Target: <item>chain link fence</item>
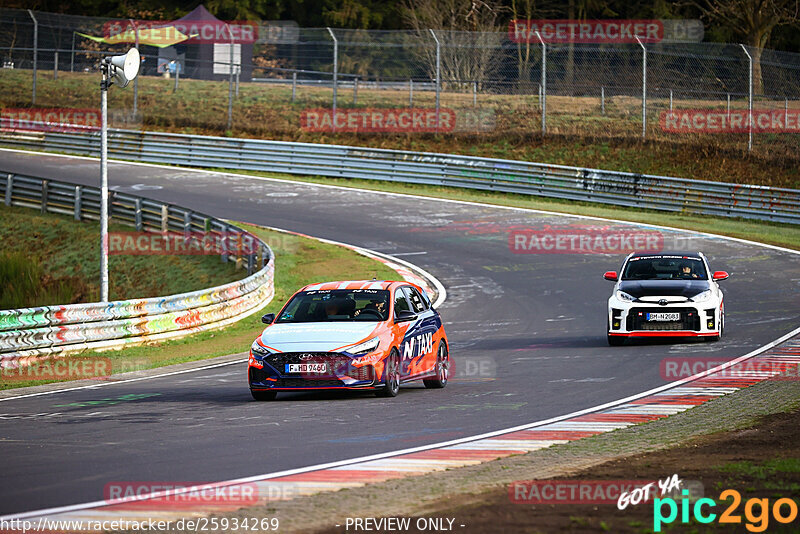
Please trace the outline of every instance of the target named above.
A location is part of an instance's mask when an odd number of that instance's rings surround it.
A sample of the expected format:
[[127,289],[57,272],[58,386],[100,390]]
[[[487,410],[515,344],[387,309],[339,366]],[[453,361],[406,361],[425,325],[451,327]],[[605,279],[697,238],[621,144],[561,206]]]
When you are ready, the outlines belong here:
[[[234,44],[234,54],[226,41],[198,44],[194,40],[163,48],[139,46],[145,59],[135,91],[117,91],[112,98],[112,126],[154,128],[211,133],[230,131],[246,135],[300,135],[302,131],[385,132],[431,132],[493,136],[557,135],[596,138],[643,138],[704,144],[796,157],[800,127],[800,54],[750,48],[735,44],[665,41],[641,44],[563,44],[513,41],[506,32],[489,33],[436,30],[380,31],[295,27],[290,31],[262,31],[253,42]],[[0,10],[1,105],[6,109],[92,107],[98,101],[96,64],[103,55],[123,53],[131,44],[103,45],[80,35],[103,36],[109,20],[5,9]],[[402,110],[419,112],[403,126]],[[203,46],[213,47],[208,54],[196,52]]]

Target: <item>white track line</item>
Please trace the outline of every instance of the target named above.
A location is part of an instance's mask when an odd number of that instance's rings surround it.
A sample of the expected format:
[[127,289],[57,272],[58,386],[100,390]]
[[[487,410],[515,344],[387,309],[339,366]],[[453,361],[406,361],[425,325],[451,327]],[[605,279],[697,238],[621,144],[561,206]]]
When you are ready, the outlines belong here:
[[[552,418],[469,437],[406,449],[306,467],[231,480],[211,484],[212,488],[253,482],[358,463],[460,444],[533,428],[598,411],[677,387],[681,385],[727,368],[764,352],[800,333],[800,327],[775,340],[746,354],[719,366],[686,378],[621,399]],[[523,208],[500,206],[489,204],[377,191],[253,176],[202,170],[198,172],[236,176],[268,181],[352,190],[395,196],[407,197],[462,204],[485,206],[489,207],[611,222],[671,230],[740,242],[800,255],[799,251],[731,237],[670,227],[610,219]],[[76,511],[91,508],[107,506],[114,503],[106,501],[93,502],[33,511],[15,515],[0,516],[0,520],[19,519]],[[145,500],[190,491],[191,488],[176,492],[157,492],[137,497],[136,500]],[[15,152],[31,153],[37,155],[52,155],[47,153],[9,149],[0,149]],[[168,169],[177,168],[160,165],[132,162],[136,164]],[[394,257],[393,261],[412,265]],[[95,158],[79,157],[76,158],[95,160]],[[188,168],[180,168],[186,170],[196,170]],[[76,156],[58,155],[64,157]],[[120,161],[127,164],[131,162]]]

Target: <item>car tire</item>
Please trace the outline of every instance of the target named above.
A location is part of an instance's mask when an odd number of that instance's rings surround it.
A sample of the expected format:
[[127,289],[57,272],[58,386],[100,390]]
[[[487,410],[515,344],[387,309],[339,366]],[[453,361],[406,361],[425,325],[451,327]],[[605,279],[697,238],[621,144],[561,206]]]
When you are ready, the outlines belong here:
[[449,370],[450,364],[448,350],[443,340],[440,344],[435,365],[436,374],[436,378],[427,379],[423,379],[423,383],[426,388],[435,389],[443,388],[446,386],[449,376]]
[[395,397],[399,394],[400,374],[400,361],[399,354],[396,349],[392,349],[392,351],[387,359],[384,385],[375,392],[378,397]]
[[276,391],[251,390],[251,394],[254,400],[259,401],[271,401],[276,399],[277,393]]
[[607,338],[608,344],[611,346],[621,346],[625,343],[625,338],[621,336],[616,336],[608,335]]

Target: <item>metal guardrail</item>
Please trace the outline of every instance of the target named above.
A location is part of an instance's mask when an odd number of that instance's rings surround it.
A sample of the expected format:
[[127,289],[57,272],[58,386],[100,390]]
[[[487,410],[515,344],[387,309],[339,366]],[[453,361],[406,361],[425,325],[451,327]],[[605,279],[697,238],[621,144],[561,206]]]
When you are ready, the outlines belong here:
[[[86,350],[117,347],[128,344],[178,337],[231,323],[257,311],[271,300],[274,293],[274,259],[270,247],[258,238],[227,222],[184,208],[125,193],[110,191],[109,214],[115,221],[129,224],[140,231],[196,233],[201,232],[219,236],[232,233],[243,234],[243,239],[255,241],[246,250],[255,252],[244,254],[234,249],[221,256],[222,261],[236,261],[246,263],[249,277],[217,287],[169,296],[109,302],[51,306],[0,311],[0,367],[18,365],[20,358]],[[36,208],[42,212],[68,214],[79,220],[98,220],[100,210],[100,189],[3,172],[0,181],[0,198],[6,205]]]
[[[504,192],[674,212],[682,212],[800,224],[800,190],[707,181],[489,158],[344,146],[120,130],[109,130],[109,153],[112,158],[145,162],[203,167],[266,171],[289,174],[379,180]],[[98,156],[100,143],[98,132],[82,132],[11,130],[0,131],[0,143],[17,147]]]

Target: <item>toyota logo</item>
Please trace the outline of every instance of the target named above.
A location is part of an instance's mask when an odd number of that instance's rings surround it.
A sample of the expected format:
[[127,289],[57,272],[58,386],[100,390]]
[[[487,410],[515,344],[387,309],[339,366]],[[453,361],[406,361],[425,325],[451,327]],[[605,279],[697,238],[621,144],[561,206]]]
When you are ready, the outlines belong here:
[[660,299],[658,302],[659,305],[664,306],[668,304],[668,301],[665,299]]

